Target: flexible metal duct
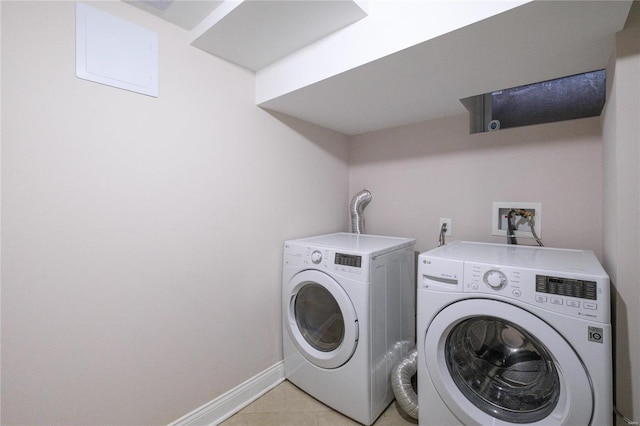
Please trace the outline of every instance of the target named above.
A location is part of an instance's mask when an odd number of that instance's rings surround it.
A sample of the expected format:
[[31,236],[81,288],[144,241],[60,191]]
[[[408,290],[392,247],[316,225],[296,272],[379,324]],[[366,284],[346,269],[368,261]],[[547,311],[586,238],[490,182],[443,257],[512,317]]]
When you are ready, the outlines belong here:
[[372,199],[372,194],[367,190],[365,189],[355,194],[351,201],[350,205],[350,209],[351,223],[352,233],[361,234],[365,234],[365,222],[364,218],[362,214],[365,208],[370,202]]
[[417,348],[408,353],[396,363],[392,369],[391,374],[392,390],[401,409],[414,419],[418,419],[418,397],[412,385],[412,377],[417,374]]

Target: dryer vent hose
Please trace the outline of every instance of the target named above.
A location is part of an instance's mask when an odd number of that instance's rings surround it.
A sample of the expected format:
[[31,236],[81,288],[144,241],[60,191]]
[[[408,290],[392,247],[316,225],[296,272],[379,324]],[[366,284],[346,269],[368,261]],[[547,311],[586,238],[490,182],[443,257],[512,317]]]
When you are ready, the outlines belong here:
[[371,202],[372,198],[372,194],[367,190],[365,189],[355,194],[350,203],[350,209],[351,223],[352,233],[361,234],[365,234],[365,221],[363,216],[363,212],[366,206]]
[[412,385],[412,377],[417,374],[417,348],[408,353],[395,364],[391,372],[391,379],[393,391],[399,406],[410,416],[415,419],[418,419],[418,399],[417,394]]

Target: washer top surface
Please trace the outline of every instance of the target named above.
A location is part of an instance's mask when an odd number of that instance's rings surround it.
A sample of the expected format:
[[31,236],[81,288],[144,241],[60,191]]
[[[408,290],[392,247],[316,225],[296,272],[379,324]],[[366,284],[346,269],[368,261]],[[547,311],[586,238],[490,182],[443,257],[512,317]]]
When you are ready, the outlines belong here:
[[292,240],[287,243],[310,245],[321,248],[326,248],[337,249],[371,255],[379,255],[410,246],[415,244],[415,239],[351,233],[342,232]]
[[579,272],[584,274],[601,275],[607,275],[593,252],[588,250],[563,249],[544,247],[456,241],[423,253],[425,256],[447,259],[452,259],[496,265],[558,271],[569,272]]

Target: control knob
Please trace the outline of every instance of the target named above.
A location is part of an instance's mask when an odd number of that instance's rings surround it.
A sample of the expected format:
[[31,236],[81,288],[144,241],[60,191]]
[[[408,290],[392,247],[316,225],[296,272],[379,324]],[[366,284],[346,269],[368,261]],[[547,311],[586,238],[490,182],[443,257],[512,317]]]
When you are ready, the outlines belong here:
[[507,285],[507,277],[501,272],[497,270],[488,270],[484,275],[483,280],[488,286],[494,290],[500,290]]
[[322,254],[320,251],[316,250],[314,251],[313,251],[311,255],[311,259],[312,263],[317,265],[318,264],[322,261]]

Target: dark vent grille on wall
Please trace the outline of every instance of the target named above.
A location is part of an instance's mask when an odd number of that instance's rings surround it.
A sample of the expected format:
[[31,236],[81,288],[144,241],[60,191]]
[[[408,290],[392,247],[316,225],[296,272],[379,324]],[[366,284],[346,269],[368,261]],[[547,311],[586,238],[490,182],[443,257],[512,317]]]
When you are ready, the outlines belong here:
[[477,133],[514,127],[591,117],[600,115],[606,101],[606,75],[605,70],[599,70],[502,90],[466,98],[460,100],[470,113],[470,133]]

